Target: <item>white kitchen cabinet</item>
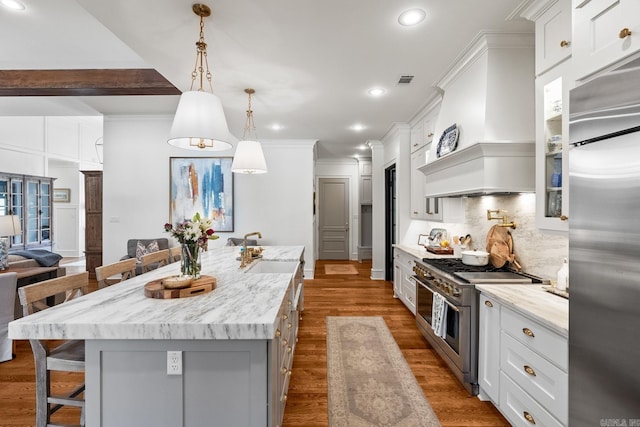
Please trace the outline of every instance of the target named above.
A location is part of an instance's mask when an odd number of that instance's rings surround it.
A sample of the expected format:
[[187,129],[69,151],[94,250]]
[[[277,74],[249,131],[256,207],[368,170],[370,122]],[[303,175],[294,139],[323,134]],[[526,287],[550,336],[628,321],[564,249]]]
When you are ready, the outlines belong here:
[[568,340],[530,317],[526,311],[514,310],[482,292],[480,296],[479,380],[481,397],[490,399],[513,426],[562,426],[568,424]]
[[412,153],[417,150],[424,146],[426,143],[424,136],[424,122],[425,121],[421,120],[411,127],[410,135],[411,151]]
[[540,75],[571,56],[572,51],[571,32],[571,17],[572,11],[571,4],[571,0],[559,0],[535,18],[535,35],[536,75]]
[[415,305],[416,297],[416,286],[413,269],[416,259],[415,257],[397,248],[394,248],[394,296],[400,299],[411,312],[415,315],[416,311]]
[[484,400],[489,399],[495,402],[499,402],[500,360],[500,305],[494,300],[481,293],[479,307],[479,374],[480,398]]
[[536,219],[537,227],[541,229],[567,232],[569,217],[568,171],[569,141],[568,133],[569,113],[568,109],[569,91],[574,85],[572,70],[573,58],[566,61],[543,74],[536,79]]
[[417,168],[427,163],[426,162],[426,157],[429,152],[430,145],[424,145],[420,148],[411,154],[411,218],[416,219],[426,219],[426,215],[427,209],[424,189],[425,179],[425,175]]
[[574,9],[573,14],[573,48],[574,66],[577,72],[576,79],[581,80],[595,73],[640,50],[640,2],[636,0],[573,0]]
[[358,248],[358,259],[360,262],[365,259],[371,259],[372,255],[372,165],[370,160],[359,160],[359,196],[360,202],[359,217]]

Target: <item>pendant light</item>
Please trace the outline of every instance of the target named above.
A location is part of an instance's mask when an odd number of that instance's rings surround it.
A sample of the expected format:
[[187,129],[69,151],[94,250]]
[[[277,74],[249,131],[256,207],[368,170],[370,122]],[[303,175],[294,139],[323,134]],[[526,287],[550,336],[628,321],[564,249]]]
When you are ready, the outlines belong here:
[[247,174],[258,174],[267,173],[266,163],[261,145],[257,138],[253,117],[253,113],[251,105],[251,95],[255,93],[254,89],[248,88],[244,90],[248,95],[248,102],[247,117],[242,140],[238,143],[232,165],[232,172]]
[[[229,142],[230,134],[220,99],[213,94],[212,79],[207,57],[207,45],[204,38],[204,17],[210,16],[211,10],[208,6],[201,4],[193,4],[192,9],[195,14],[200,17],[200,28],[199,39],[196,43],[197,49],[195,65],[192,74],[191,86],[189,91],[183,92],[180,98],[168,139],[168,143],[174,146],[186,149],[201,151],[218,151],[231,149],[233,145]],[[208,82],[210,91],[205,91],[203,87],[205,78]],[[193,89],[197,79],[199,88]]]

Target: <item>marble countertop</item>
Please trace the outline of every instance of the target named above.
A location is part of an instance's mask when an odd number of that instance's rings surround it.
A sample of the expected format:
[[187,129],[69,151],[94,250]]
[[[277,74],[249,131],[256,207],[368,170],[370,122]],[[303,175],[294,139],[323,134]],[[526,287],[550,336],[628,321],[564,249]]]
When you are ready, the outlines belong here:
[[[166,300],[144,297],[144,285],[150,281],[179,273],[180,263],[174,263],[140,275],[118,284],[88,294],[82,297],[17,320],[9,323],[9,336],[13,339],[201,339],[270,339],[274,337],[278,312],[291,279],[291,274],[275,273],[246,273],[239,269],[239,247],[224,247],[202,253],[202,274],[214,276],[217,280],[216,289],[209,293],[192,297]],[[265,246],[262,260],[287,261],[299,260],[303,254],[304,246]]]
[[393,246],[411,255],[420,260],[423,258],[456,258],[462,256],[458,254],[456,256],[455,247],[453,255],[437,255],[427,251],[423,246],[419,245],[394,244]]
[[480,290],[484,294],[495,299],[502,304],[535,320],[564,337],[568,337],[569,317],[569,300],[545,291],[541,285],[476,285],[476,289]]

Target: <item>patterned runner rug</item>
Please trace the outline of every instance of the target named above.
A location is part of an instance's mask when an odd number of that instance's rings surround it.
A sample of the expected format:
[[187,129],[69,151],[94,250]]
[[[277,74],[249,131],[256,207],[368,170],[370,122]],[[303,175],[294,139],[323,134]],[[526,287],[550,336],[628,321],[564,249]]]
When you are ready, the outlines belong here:
[[429,427],[441,425],[427,400],[382,317],[327,317],[327,347],[329,427],[358,427],[381,426],[410,427]]
[[334,274],[344,274],[357,275],[358,272],[355,266],[350,264],[325,264],[325,274],[329,275]]

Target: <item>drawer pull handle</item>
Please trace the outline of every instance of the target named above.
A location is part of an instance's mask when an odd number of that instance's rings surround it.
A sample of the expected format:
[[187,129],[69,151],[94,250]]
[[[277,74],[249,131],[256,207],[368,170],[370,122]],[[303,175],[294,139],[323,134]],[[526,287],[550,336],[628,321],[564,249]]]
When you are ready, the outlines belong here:
[[283,397],[283,401],[286,402],[288,397],[287,398],[287,394],[286,393]]
[[526,373],[532,376],[536,376],[534,369],[527,365],[526,364],[523,368]]
[[522,330],[524,334],[530,337],[535,337],[535,335],[530,329],[525,327]]
[[435,133],[431,132],[426,136],[429,138],[434,136],[434,134]]
[[278,329],[277,328],[275,335],[276,337],[280,337],[281,335],[281,331]]
[[566,40],[562,40],[560,43],[560,47],[565,48],[563,47],[567,47],[570,43],[570,42]]
[[283,339],[283,346],[286,346],[288,342],[286,339]]
[[622,39],[623,39],[631,35],[632,35],[632,31],[627,28],[623,28],[620,32],[619,34],[619,38]]
[[488,307],[493,307],[493,303],[492,305],[491,301],[486,300],[484,304]]
[[530,423],[535,425],[536,424],[534,419],[532,415],[526,411],[524,411],[523,414],[525,419]]
[[284,376],[287,372],[288,371],[287,368],[283,367],[282,369],[282,373]]
[[292,323],[288,323],[288,327],[289,329],[292,328]]
[[282,316],[284,320],[287,320],[288,319],[288,315],[285,314]]
[[292,347],[290,346],[287,347],[287,352],[291,352],[292,351]]
[[569,219],[568,216],[564,215],[561,215],[560,218],[561,221],[567,221]]

